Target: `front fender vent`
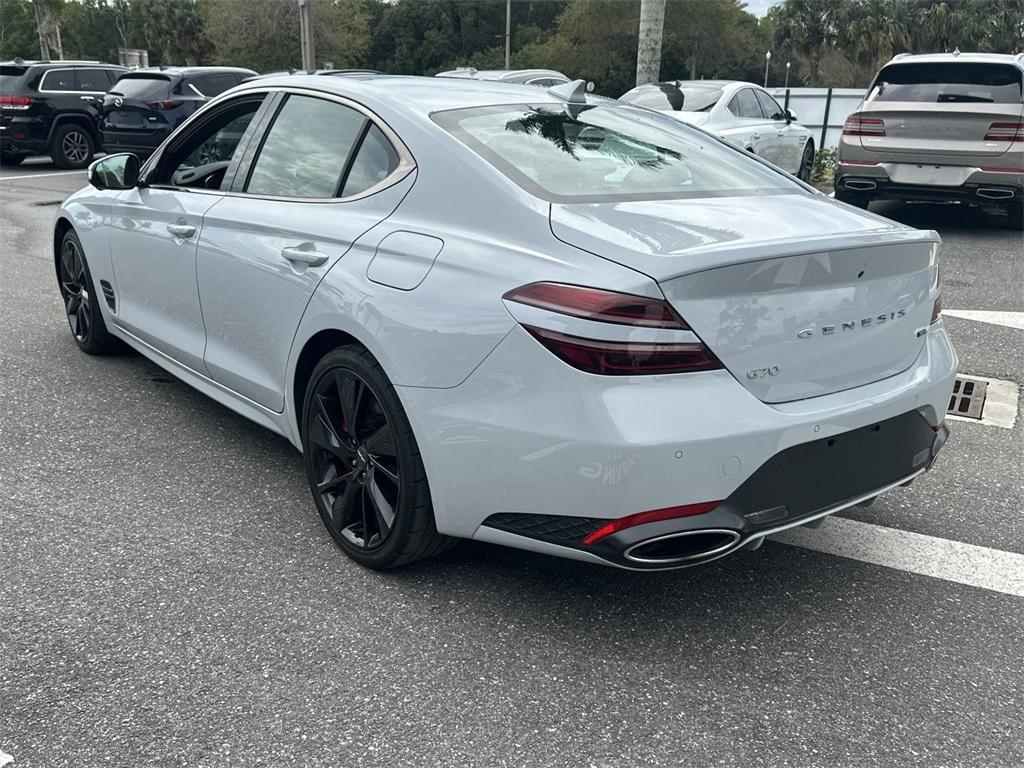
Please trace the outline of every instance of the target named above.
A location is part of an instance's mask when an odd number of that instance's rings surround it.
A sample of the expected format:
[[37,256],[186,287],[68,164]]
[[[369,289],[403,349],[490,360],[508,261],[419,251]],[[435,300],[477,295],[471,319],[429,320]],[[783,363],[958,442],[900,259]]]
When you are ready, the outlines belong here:
[[116,300],[114,290],[111,284],[105,280],[100,280],[100,286],[106,302],[109,308],[112,312],[116,312]]

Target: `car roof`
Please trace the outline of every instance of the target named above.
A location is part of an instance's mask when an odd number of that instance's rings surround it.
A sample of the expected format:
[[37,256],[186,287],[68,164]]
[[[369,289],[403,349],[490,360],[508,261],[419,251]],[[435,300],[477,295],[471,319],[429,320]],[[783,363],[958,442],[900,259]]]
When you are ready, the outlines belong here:
[[982,63],[986,62],[995,63],[1014,64],[1024,68],[1024,54],[1009,54],[974,52],[963,52],[955,51],[950,53],[910,54],[906,53],[896,55],[886,64],[925,63],[934,63],[965,62]]
[[663,86],[670,86],[705,87],[709,89],[716,88],[720,89],[730,86],[756,87],[761,88],[755,84],[743,81],[727,80],[668,80],[654,83],[648,83],[637,87],[631,90],[636,90],[648,88],[659,88]]
[[277,87],[301,87],[351,98],[375,109],[401,111],[412,114],[427,115],[436,111],[472,107],[507,104],[564,103],[537,86],[468,78],[454,78],[443,81],[434,77],[367,74],[342,77],[327,77],[306,75],[276,76],[250,80],[229,93],[238,93],[240,89],[257,89]]
[[147,75],[145,74],[177,76],[185,76],[201,74],[232,73],[251,75],[256,75],[255,71],[246,68],[219,66],[163,66],[161,67],[150,67],[131,70],[130,74]]
[[0,62],[0,65],[7,66],[40,67],[75,67],[98,66],[124,68],[122,65],[94,60],[65,60],[55,61],[25,60],[15,59]]

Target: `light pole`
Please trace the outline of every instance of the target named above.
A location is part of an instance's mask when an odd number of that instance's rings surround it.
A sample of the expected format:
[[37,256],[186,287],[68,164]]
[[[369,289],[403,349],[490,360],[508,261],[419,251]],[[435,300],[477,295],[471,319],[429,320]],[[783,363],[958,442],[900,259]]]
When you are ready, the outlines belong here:
[[506,18],[505,41],[505,69],[510,70],[510,49],[511,27],[511,0],[507,0],[506,7]]
[[307,72],[312,72],[316,70],[314,40],[311,18],[311,0],[298,0],[300,23],[300,33],[302,64],[302,68]]
[[786,63],[786,68],[785,83],[784,87],[788,89],[788,80],[790,72],[791,65],[790,61]]
[[765,68],[764,83],[764,87],[767,87],[768,74],[769,70],[769,65],[771,57],[771,52],[770,50],[765,53]]

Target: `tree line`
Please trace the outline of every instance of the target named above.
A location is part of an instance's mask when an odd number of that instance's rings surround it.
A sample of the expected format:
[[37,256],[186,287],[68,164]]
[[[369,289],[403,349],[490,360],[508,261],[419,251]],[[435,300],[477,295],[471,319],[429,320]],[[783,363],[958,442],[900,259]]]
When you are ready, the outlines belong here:
[[[763,81],[766,51],[773,51],[768,74],[769,85],[783,85],[788,62],[790,85],[863,87],[880,64],[896,53],[965,50],[1013,52],[1024,49],[1024,0],[784,0],[759,19],[747,11],[742,0],[667,0],[661,73],[663,79],[720,78]],[[216,64],[245,66],[261,72],[300,66],[298,7],[295,0],[0,0],[0,59],[38,58],[42,25],[44,42],[57,41],[64,57],[118,61],[118,48],[146,48],[152,64]],[[493,0],[312,0],[317,59],[339,68],[361,67],[399,74],[430,74],[459,66],[502,68],[504,59],[505,2]],[[511,67],[547,67],[596,82],[600,93],[616,96],[635,85],[640,0],[514,0]]]

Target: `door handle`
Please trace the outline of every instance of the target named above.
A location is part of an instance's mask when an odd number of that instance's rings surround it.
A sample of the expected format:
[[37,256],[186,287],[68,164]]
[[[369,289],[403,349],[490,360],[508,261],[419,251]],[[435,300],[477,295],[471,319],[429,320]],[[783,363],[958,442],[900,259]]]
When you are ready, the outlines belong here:
[[196,230],[195,226],[187,224],[171,224],[167,225],[167,232],[179,238],[188,238],[195,234]]
[[94,101],[98,100],[96,96],[90,96],[84,95],[79,97],[81,100]]
[[328,260],[328,256],[315,250],[315,246],[311,243],[307,242],[296,246],[284,247],[281,251],[281,256],[292,263],[310,266],[320,266]]

